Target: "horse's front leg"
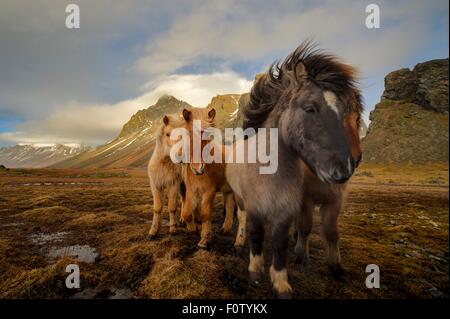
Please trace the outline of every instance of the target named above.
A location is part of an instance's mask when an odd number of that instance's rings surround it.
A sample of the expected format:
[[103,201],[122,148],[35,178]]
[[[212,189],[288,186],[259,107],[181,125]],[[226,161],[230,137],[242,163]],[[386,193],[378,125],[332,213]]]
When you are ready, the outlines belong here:
[[291,298],[292,289],[288,281],[287,264],[289,233],[289,227],[291,223],[291,217],[285,217],[280,220],[273,222],[272,235],[273,261],[270,270],[270,275],[272,284],[274,291],[279,298]]
[[177,207],[177,199],[179,187],[176,183],[169,188],[168,193],[168,202],[169,222],[169,233],[173,235],[176,231],[176,220],[175,216]]
[[345,272],[341,265],[341,260],[339,246],[338,216],[342,206],[341,201],[337,201],[330,204],[322,205],[320,210],[321,214],[322,228],[323,234],[327,243],[327,264],[333,276],[337,278],[341,277]]
[[178,226],[181,227],[185,226],[185,223],[182,217],[181,211],[182,213],[183,211],[183,207],[186,195],[186,187],[184,181],[181,181],[179,185],[179,197],[181,204],[180,214],[178,222]]
[[250,245],[250,253],[249,264],[248,268],[250,280],[253,284],[259,284],[263,276],[264,271],[263,245],[265,233],[265,221],[264,217],[257,213],[249,213],[247,216],[248,233]]
[[201,230],[201,239],[198,245],[201,248],[206,248],[211,239],[212,233],[212,212],[213,202],[216,194],[215,190],[206,192],[202,195],[202,199],[200,211],[202,221]]
[[245,244],[246,236],[246,224],[247,216],[246,212],[238,207],[237,213],[238,223],[238,228],[234,245],[234,247],[238,250],[243,248]]
[[159,231],[159,230],[161,223],[161,214],[163,203],[163,189],[159,187],[157,187],[152,181],[151,186],[153,198],[153,216],[152,223],[151,227],[149,231],[149,236],[152,238],[156,236]]
[[181,216],[189,232],[196,232],[197,228],[193,217],[192,211],[193,207],[194,195],[190,187],[187,187],[182,207],[182,211]]
[[313,219],[314,205],[312,201],[305,199],[304,200],[301,211],[296,215],[295,223],[297,234],[297,240],[296,245],[294,250],[296,256],[296,260],[299,264],[306,265],[309,259],[309,236],[311,232],[313,224]]
[[223,193],[224,200],[226,213],[224,222],[222,228],[222,232],[225,233],[230,233],[233,225],[234,214],[235,204],[234,196],[232,192],[228,192],[230,193]]

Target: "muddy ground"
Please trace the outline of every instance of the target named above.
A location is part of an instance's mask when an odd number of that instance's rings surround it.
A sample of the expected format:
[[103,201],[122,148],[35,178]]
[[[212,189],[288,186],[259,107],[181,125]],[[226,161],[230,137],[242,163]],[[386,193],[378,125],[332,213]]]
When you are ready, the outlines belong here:
[[[198,235],[188,234],[181,226],[176,235],[168,236],[166,209],[162,231],[156,239],[151,240],[146,237],[151,222],[152,200],[145,171],[136,170],[10,170],[0,171],[0,298],[272,298],[268,277],[259,287],[250,286],[247,279],[247,256],[236,253],[233,248],[234,235],[221,235],[220,230],[223,206],[221,197],[216,198],[214,221],[215,238],[209,250],[197,250]],[[317,212],[311,242],[311,260],[309,266],[302,268],[294,263],[293,244],[291,239],[289,273],[295,298],[449,298],[448,164],[417,166],[362,166],[352,181],[347,203],[340,219],[342,263],[348,274],[340,280],[333,279],[324,263],[324,245],[320,235],[320,219]],[[365,269],[367,264],[377,264],[381,271],[381,289],[368,289],[365,285]],[[65,288],[66,264],[79,264],[81,276],[81,289]],[[268,274],[270,255],[270,243],[266,240],[266,269]]]

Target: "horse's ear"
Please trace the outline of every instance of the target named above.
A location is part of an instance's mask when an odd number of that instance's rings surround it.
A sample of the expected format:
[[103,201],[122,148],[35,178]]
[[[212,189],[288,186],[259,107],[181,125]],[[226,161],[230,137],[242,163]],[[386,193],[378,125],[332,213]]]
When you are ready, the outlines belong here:
[[163,118],[163,121],[164,125],[168,125],[169,123],[169,118],[166,114]]
[[191,112],[189,110],[185,109],[184,108],[182,114],[186,122],[189,122],[191,116]]
[[301,61],[300,61],[296,64],[294,73],[296,81],[299,82],[307,78],[308,74],[305,64]]
[[210,120],[213,120],[216,114],[216,112],[214,108],[213,108],[208,112],[208,116]]

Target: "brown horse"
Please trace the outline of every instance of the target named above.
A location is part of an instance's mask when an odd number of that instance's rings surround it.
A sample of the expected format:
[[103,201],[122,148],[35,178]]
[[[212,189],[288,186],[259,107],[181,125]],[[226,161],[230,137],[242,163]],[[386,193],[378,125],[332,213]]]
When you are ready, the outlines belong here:
[[[309,259],[309,249],[308,240],[312,229],[313,219],[313,213],[316,206],[320,206],[322,232],[327,244],[327,253],[326,262],[333,276],[337,278],[341,277],[344,273],[341,263],[341,259],[339,247],[338,217],[344,203],[348,182],[337,184],[330,184],[323,181],[309,169],[305,163],[302,163],[305,170],[303,189],[303,203],[302,208],[296,217],[296,223],[297,242],[295,248],[296,257],[298,262],[303,265],[306,265]],[[353,99],[349,99],[348,104],[349,108],[347,113],[343,116],[342,123],[345,130],[346,136],[351,146],[352,157],[356,167],[358,166],[362,158],[362,154],[359,135],[360,117],[362,110],[362,104],[359,92],[355,88],[355,93]]]
[[[268,72],[257,80],[252,89],[250,100],[243,111],[245,129],[252,128],[259,131],[263,128],[278,128],[278,134],[278,169],[271,175],[260,174],[261,163],[228,164],[226,174],[235,196],[239,209],[247,212],[247,225],[250,244],[250,256],[249,271],[251,280],[258,282],[264,271],[264,262],[262,252],[266,221],[272,223],[272,238],[273,258],[270,274],[273,287],[279,297],[289,297],[293,288],[289,285],[286,266],[289,228],[293,219],[299,212],[303,212],[303,196],[307,195],[304,189],[305,171],[306,166],[323,184],[334,184],[345,183],[353,173],[358,161],[354,159],[351,144],[348,138],[348,129],[343,122],[355,109],[355,97],[359,96],[352,68],[339,62],[335,57],[317,50],[308,42],[301,45],[280,64],[272,65]],[[248,144],[261,136],[256,134],[239,143]]]
[[[213,206],[213,202],[215,198],[216,192],[222,192],[224,197],[226,214],[222,229],[226,233],[230,232],[232,227],[235,204],[233,194],[225,178],[225,164],[223,160],[219,162],[205,163],[202,159],[194,160],[194,153],[193,150],[189,152],[189,165],[183,169],[183,180],[186,186],[186,195],[183,203],[182,218],[186,222],[188,231],[194,232],[196,229],[195,223],[192,217],[192,212],[194,205],[195,197],[201,196],[200,212],[202,224],[201,229],[201,238],[198,244],[199,247],[206,248],[211,239],[212,233],[212,222],[211,224]],[[193,140],[196,135],[200,139],[206,129],[215,126],[214,119],[216,113],[214,109],[207,109],[194,108],[190,109],[184,109],[182,114],[185,121],[185,127],[189,133],[190,141],[190,145],[194,144]],[[208,144],[216,142],[212,141],[201,140],[201,151]],[[200,132],[195,131],[194,122],[196,119],[200,124]],[[218,151],[223,155],[222,150],[224,146],[221,144],[216,146]]]
[[169,218],[169,233],[176,233],[176,224],[175,215],[177,207],[177,197],[182,183],[181,172],[181,166],[172,162],[170,155],[170,149],[177,141],[170,138],[171,133],[174,128],[178,128],[184,125],[184,121],[177,115],[167,115],[163,117],[163,124],[157,132],[156,145],[148,165],[148,174],[154,202],[153,216],[152,225],[149,232],[150,237],[156,236],[159,231],[161,222],[160,217],[163,205],[163,196],[164,190],[167,190]]

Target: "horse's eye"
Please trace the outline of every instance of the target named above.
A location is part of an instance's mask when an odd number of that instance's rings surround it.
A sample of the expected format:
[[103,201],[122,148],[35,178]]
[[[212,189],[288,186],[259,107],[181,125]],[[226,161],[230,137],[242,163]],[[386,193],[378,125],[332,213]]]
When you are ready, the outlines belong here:
[[304,109],[306,113],[312,113],[310,114],[315,113],[316,113],[316,112],[315,108],[311,106],[308,106],[304,108]]
[[170,134],[168,133],[165,135],[168,137],[170,137]]

